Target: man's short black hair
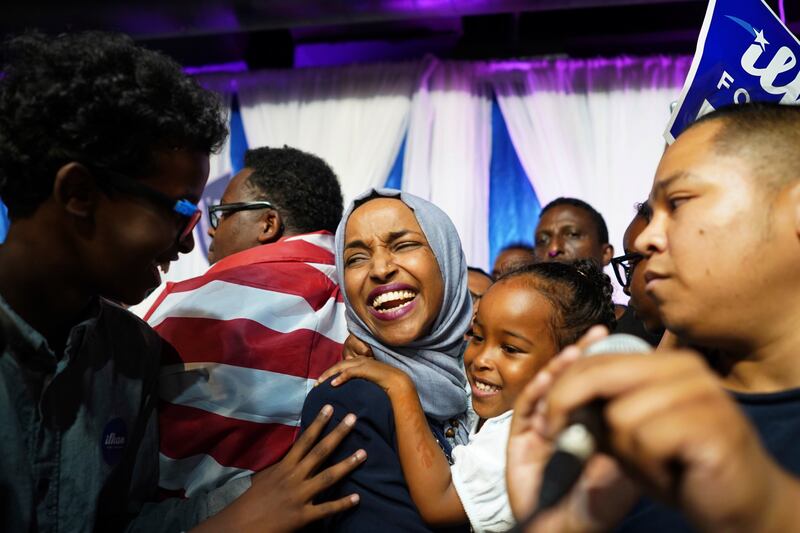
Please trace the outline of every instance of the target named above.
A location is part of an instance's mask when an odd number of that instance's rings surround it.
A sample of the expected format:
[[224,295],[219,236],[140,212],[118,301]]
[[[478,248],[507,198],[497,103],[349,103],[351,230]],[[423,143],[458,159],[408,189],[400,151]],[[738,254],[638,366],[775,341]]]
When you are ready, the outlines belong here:
[[567,197],[559,197],[546,205],[540,212],[540,217],[553,208],[563,205],[567,205],[581,209],[587,212],[593,221],[596,227],[600,244],[609,244],[609,236],[606,223],[602,215],[588,203],[579,199]]
[[209,153],[221,146],[227,134],[226,119],[221,112],[219,98],[185,75],[178,64],[162,54],[139,47],[128,36],[95,32],[68,34],[50,37],[34,32],[9,39],[4,43],[0,82],[0,196],[8,207],[11,218],[28,216],[50,195],[57,169],[72,161],[113,170],[136,178],[154,170],[156,150],[183,148]]
[[284,223],[289,231],[296,234],[324,230],[335,232],[343,213],[343,200],[339,183],[336,176],[328,164],[319,157],[287,146],[280,148],[265,147],[248,150],[245,156],[245,167],[253,170],[248,181],[264,195],[266,199],[273,203],[285,218]]
[[721,128],[716,134],[713,142],[715,150],[720,154],[740,157],[749,163],[754,174],[759,182],[774,190],[780,189],[784,185],[800,178],[800,106],[760,102],[724,106],[700,118],[685,131],[688,131],[697,125],[712,121],[721,121]]

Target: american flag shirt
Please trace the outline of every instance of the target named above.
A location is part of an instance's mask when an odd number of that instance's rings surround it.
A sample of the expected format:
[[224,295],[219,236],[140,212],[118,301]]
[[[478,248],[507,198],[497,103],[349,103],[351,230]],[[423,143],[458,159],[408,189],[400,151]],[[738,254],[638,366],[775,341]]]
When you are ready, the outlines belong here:
[[304,398],[322,372],[341,359],[342,345],[347,335],[342,298],[336,276],[332,235],[326,231],[290,237],[228,256],[213,265],[203,276],[168,285],[144,318],[173,349],[165,348],[159,381],[160,487],[164,494],[188,497],[212,490],[230,480],[248,476],[280,460],[297,437]]

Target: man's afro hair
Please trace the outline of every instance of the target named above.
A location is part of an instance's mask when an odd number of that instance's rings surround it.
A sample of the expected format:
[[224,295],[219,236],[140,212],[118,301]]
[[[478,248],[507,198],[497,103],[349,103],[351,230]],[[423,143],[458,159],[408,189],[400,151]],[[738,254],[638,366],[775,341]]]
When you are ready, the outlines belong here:
[[60,167],[71,161],[107,168],[135,177],[154,171],[156,150],[182,148],[209,153],[219,148],[227,134],[227,121],[221,110],[219,98],[185,75],[178,64],[162,54],[139,47],[126,35],[86,32],[49,37],[33,31],[10,39],[4,43],[2,73],[0,80],[0,194],[12,218],[28,216],[51,194],[55,174]]

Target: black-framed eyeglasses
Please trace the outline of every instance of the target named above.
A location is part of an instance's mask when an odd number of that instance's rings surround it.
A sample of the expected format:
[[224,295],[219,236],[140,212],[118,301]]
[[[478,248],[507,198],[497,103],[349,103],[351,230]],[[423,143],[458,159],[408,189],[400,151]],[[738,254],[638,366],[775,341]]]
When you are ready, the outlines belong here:
[[177,241],[182,242],[193,230],[202,216],[202,212],[196,204],[186,199],[175,199],[145,185],[136,180],[125,175],[102,167],[93,167],[106,178],[104,183],[123,193],[146,198],[156,204],[164,207],[184,217],[186,221],[178,235]]
[[618,281],[625,289],[630,287],[632,272],[637,263],[645,257],[642,254],[634,252],[612,258],[611,263],[613,267],[615,275]]
[[219,221],[223,215],[241,211],[263,209],[275,209],[274,205],[267,201],[254,201],[250,202],[242,202],[214,205],[208,207],[209,223],[213,229],[218,229]]

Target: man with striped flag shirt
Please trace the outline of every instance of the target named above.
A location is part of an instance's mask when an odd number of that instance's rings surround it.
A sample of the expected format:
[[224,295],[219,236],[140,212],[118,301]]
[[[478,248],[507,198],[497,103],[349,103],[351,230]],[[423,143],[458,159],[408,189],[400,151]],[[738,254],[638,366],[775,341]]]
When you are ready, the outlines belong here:
[[279,461],[297,437],[303,400],[319,375],[341,358],[342,344],[347,335],[343,306],[335,272],[332,235],[342,214],[342,196],[336,176],[322,159],[290,147],[250,149],[245,156],[245,168],[231,179],[219,204],[209,208],[211,245],[209,251],[210,269],[201,276],[168,285],[144,318],[168,343],[160,378],[160,487],[165,494],[188,496],[213,489],[233,479],[248,476]]

